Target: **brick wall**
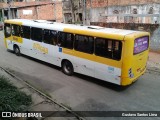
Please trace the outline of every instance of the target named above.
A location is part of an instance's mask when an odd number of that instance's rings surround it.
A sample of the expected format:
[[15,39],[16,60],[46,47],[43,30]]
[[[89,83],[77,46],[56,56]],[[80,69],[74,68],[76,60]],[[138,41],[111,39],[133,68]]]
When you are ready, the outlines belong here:
[[[21,7],[30,6],[42,4],[54,3],[49,0],[44,0],[46,1],[36,1],[22,2],[12,2],[9,4],[13,7]],[[8,6],[8,4],[6,3],[0,3],[0,7],[3,8],[9,7]]]
[[[57,5],[54,5],[54,2],[46,1],[44,2],[15,2],[11,4],[12,6],[13,8],[13,6],[17,7],[18,13],[18,18],[25,19],[36,19],[51,20],[55,20],[55,16],[58,22],[62,22],[63,21],[62,8],[62,2],[60,1],[56,1],[55,4]],[[32,14],[24,14],[23,10],[31,10],[32,12]],[[3,8],[7,7],[7,4],[3,3],[4,4],[0,4]],[[56,12],[56,16],[55,14]]]
[[38,19],[52,20],[56,19],[55,18],[54,11],[54,4],[51,4],[47,5],[39,6],[37,7],[38,15]]
[[[24,19],[37,19],[37,16],[35,7],[28,7],[26,8],[19,8],[18,10],[18,14],[19,18]],[[32,14],[29,15],[25,15],[23,14],[23,10],[32,10]]]
[[57,2],[56,7],[56,18],[57,22],[63,22],[63,15],[62,6],[62,2]]

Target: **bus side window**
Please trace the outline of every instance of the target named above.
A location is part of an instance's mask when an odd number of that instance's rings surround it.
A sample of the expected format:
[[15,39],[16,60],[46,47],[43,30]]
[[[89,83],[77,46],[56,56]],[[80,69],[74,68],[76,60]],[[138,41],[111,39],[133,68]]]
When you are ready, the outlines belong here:
[[11,25],[9,24],[5,24],[5,30],[4,28],[5,32],[5,36],[6,38],[11,36]]
[[28,26],[22,26],[21,29],[21,35],[23,38],[30,39],[30,27]]
[[60,33],[59,31],[57,35],[58,41],[57,39],[57,44],[60,48],[62,45],[61,46],[62,43]]
[[76,34],[75,41],[75,50],[82,52],[89,53],[89,54],[93,54],[94,48],[94,38],[89,36],[77,35]]
[[95,54],[98,56],[109,58],[117,60],[120,60],[121,59],[121,55],[122,45],[121,41],[111,40],[109,40],[101,38],[96,38],[95,43]]
[[57,44],[57,32],[53,30],[48,30],[44,29],[43,32],[43,42],[48,44],[55,45]]
[[20,37],[20,32],[21,34],[20,30],[20,26],[18,25],[11,25],[12,31],[12,35],[15,36]]
[[113,46],[113,59],[120,60],[121,58],[122,46],[122,42],[120,41],[114,41]]
[[105,57],[112,58],[113,56],[112,57],[113,53],[112,55],[113,52],[113,42],[114,41],[110,40],[105,41],[107,42],[107,56]]
[[52,44],[55,45],[57,44],[57,31],[51,30],[50,33],[52,40]]
[[38,42],[42,42],[42,37],[43,33],[42,35],[42,29],[40,28],[36,28],[32,27],[31,30],[31,39]]
[[101,38],[96,38],[95,43],[95,54],[102,57],[106,57],[107,55],[107,49],[106,44],[106,40]]
[[73,47],[74,35],[70,33],[59,32],[58,39],[58,45],[64,47],[64,48],[73,49]]

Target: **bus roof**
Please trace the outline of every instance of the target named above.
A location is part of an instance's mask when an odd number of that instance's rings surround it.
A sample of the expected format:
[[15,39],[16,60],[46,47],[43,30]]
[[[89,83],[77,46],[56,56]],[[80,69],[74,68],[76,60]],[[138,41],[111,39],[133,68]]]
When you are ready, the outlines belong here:
[[110,35],[114,36],[117,35],[117,38],[120,37],[120,39],[123,39],[125,35],[131,34],[134,33],[143,33],[145,32],[130,30],[118,29],[112,28],[108,28],[97,26],[86,26],[70,24],[59,23],[57,22],[52,22],[44,20],[36,20],[20,19],[13,19],[9,20],[5,20],[5,23],[17,24],[20,25],[29,26],[45,29],[50,29],[60,31],[69,32],[73,33],[80,34],[82,33],[86,35],[99,36],[98,34],[103,34],[102,36],[106,35]]

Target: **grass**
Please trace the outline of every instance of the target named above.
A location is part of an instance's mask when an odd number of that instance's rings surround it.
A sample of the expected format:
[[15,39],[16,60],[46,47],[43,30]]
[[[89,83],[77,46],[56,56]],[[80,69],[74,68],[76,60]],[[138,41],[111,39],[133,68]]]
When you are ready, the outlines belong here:
[[0,111],[7,111],[5,112],[14,111],[22,111],[26,110],[29,105],[31,105],[32,101],[31,98],[32,97],[25,94],[25,93],[18,90],[18,88],[17,88],[10,83],[8,79],[2,76],[0,76]]

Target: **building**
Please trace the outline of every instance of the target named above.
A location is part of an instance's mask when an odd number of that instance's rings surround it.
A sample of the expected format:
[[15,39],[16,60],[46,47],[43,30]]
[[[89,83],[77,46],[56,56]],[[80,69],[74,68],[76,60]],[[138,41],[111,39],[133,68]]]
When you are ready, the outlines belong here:
[[90,21],[91,22],[106,22],[127,23],[148,23],[155,24],[160,23],[160,0],[86,0],[87,4],[87,9],[88,13],[89,13],[87,17]]
[[[63,0],[63,10],[64,22],[67,23],[78,23],[83,21],[83,23],[89,25],[89,24],[94,25],[102,26],[105,27],[116,28],[134,30],[138,30],[147,31],[151,33],[151,36],[150,49],[155,51],[159,51],[160,49],[160,39],[159,41],[160,35],[160,0]],[[79,17],[79,20],[75,19]]]
[[83,16],[82,13],[83,15],[83,5],[82,7],[83,3],[83,0],[64,0],[62,1],[63,5],[63,9],[62,7],[63,11],[63,16],[65,24],[66,23],[75,23],[82,24],[83,18],[82,20]]
[[54,21],[63,22],[62,9],[62,1],[60,0],[40,0],[42,1],[38,0],[15,0],[15,3],[14,0],[8,4],[7,4],[6,0],[5,1],[3,0],[4,1],[0,3],[0,20],[2,21],[6,19],[13,19],[17,18],[26,19],[40,19]]

